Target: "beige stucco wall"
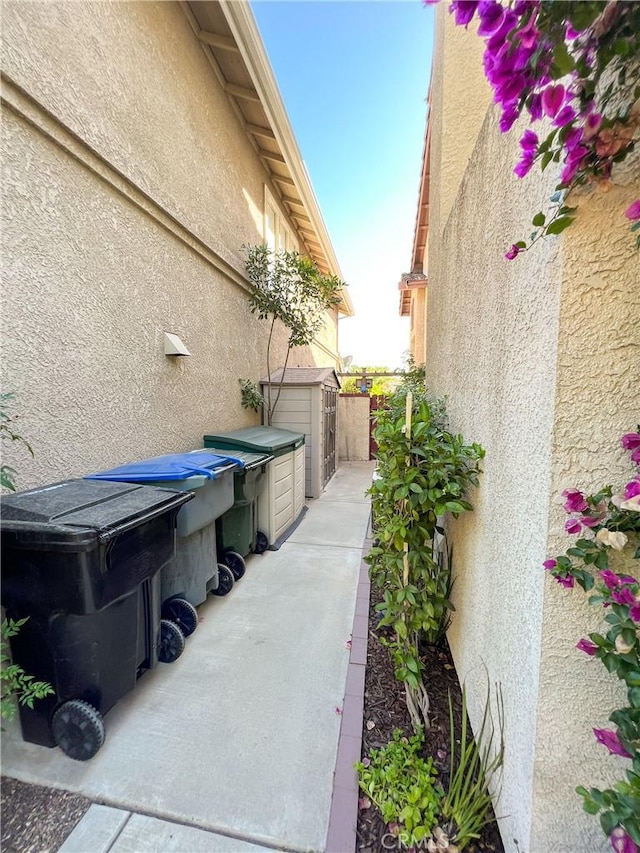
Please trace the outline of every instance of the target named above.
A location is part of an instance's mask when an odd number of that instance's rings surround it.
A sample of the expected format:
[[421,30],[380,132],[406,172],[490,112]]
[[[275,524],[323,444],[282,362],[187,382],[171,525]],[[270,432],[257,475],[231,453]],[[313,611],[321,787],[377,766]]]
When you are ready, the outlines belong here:
[[[3,210],[2,389],[15,391],[20,432],[34,445],[34,461],[12,447],[6,459],[18,469],[21,489],[140,457],[199,446],[203,433],[257,422],[257,416],[241,408],[238,377],[258,380],[266,371],[267,324],[251,316],[243,280],[243,245],[262,242],[261,218],[266,174],[178,3],[8,3],[3,4],[3,73],[8,76],[2,125]],[[292,365],[335,364],[337,325],[331,321],[320,346],[293,351]],[[177,333],[192,353],[190,358],[170,359],[163,355],[162,331]],[[282,364],[286,332],[277,331],[272,361]]]
[[349,396],[339,395],[338,400],[338,459],[344,461],[369,461],[369,415],[370,399],[368,395]]
[[[511,172],[518,157],[518,129],[503,137],[497,128],[498,111],[490,106],[442,231],[430,228],[427,309],[427,383],[436,393],[447,395],[452,428],[486,447],[484,474],[472,498],[476,510],[453,524],[456,611],[449,637],[459,676],[470,685],[470,713],[474,726],[480,720],[485,687],[485,665],[491,681],[501,681],[504,696],[506,752],[502,793],[495,806],[508,853],[573,853],[608,849],[597,820],[584,814],[574,787],[613,781],[617,761],[594,743],[591,728],[604,724],[615,703],[616,686],[602,669],[573,648],[589,629],[589,609],[580,593],[565,592],[544,575],[542,561],[570,544],[562,532],[564,514],[554,499],[568,485],[587,488],[611,481],[624,482],[623,454],[616,447],[618,435],[634,427],[640,415],[636,382],[640,371],[640,309],[638,302],[638,258],[623,210],[639,193],[637,169],[625,178],[635,184],[584,198],[578,221],[561,237],[549,239],[511,263],[502,256],[511,243],[530,233],[530,219],[553,191],[554,175],[534,172],[521,182]],[[442,110],[432,113],[433,140],[465,133],[459,124],[459,102],[469,104],[469,82],[462,79],[460,91],[452,84]],[[441,208],[451,178],[432,161],[431,177],[436,211]]]

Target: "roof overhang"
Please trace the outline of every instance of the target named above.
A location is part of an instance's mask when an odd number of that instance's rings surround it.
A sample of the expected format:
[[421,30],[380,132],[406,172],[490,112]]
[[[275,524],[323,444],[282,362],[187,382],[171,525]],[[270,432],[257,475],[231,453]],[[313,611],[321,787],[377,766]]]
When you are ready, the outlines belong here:
[[400,316],[410,316],[412,292],[416,290],[421,290],[425,288],[428,282],[426,274],[421,273],[410,273],[402,275],[402,279],[398,285],[400,292],[400,303],[399,310]]
[[[309,176],[300,152],[262,40],[248,0],[191,0],[181,4],[196,36],[199,40],[220,83],[261,161],[284,208],[288,213],[303,252],[311,258],[322,274],[342,276]],[[347,290],[342,288],[339,312],[352,317],[354,309]]]
[[426,256],[429,222],[430,149],[431,137],[431,127],[429,119],[431,100],[431,85],[427,101],[427,113],[425,137],[422,155],[421,174],[411,259],[411,271],[402,275],[402,279],[399,284],[400,295],[399,312],[400,316],[410,316],[411,307],[412,291],[424,288],[427,284],[427,277],[424,271],[427,265]]

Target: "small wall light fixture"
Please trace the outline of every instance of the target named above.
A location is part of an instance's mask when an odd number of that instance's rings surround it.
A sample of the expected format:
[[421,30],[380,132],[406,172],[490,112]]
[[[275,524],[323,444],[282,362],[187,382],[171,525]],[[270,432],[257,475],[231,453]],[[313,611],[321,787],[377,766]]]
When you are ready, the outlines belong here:
[[175,334],[164,332],[164,354],[167,356],[190,356],[191,354],[181,339]]

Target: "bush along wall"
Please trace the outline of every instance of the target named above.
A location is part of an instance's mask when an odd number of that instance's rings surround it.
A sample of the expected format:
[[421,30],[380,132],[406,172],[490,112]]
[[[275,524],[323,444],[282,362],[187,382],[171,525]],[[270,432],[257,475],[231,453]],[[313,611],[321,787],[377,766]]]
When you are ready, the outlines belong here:
[[433,398],[422,385],[411,378],[387,398],[387,407],[378,411],[373,435],[378,445],[376,478],[370,490],[376,541],[367,558],[372,582],[382,590],[383,600],[377,607],[381,612],[380,625],[390,626],[393,638],[385,640],[394,663],[396,677],[404,683],[407,704],[414,729],[428,723],[429,702],[419,651],[420,640],[435,644],[442,641],[450,621],[452,577],[452,550],[447,544],[444,521],[473,509],[466,496],[470,487],[477,485],[484,451],[478,444],[466,444],[462,436],[453,434],[447,429],[444,401]]

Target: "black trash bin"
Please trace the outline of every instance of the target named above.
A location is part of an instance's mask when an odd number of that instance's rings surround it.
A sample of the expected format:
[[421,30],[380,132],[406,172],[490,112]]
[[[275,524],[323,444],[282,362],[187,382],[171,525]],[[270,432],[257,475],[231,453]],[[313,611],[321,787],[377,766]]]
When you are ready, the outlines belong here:
[[11,641],[12,660],[37,679],[50,682],[56,694],[35,702],[33,709],[19,705],[20,719],[24,740],[50,747],[59,745],[68,756],[83,761],[96,754],[104,739],[103,716],[158,660],[173,661],[184,647],[184,638],[175,624],[161,619],[160,569],[174,556],[176,516],[181,506],[193,497],[191,493],[138,485],[82,480],[72,480],[0,498],[0,525],[3,578],[1,600],[9,619],[29,619]]

